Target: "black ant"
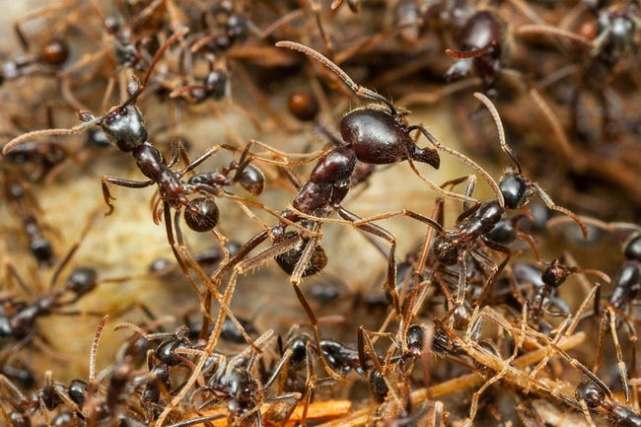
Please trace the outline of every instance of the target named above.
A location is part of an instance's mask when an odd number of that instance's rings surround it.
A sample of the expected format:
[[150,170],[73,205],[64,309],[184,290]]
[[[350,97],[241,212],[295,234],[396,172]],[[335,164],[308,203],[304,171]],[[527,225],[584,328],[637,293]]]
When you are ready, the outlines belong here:
[[[109,208],[108,215],[113,211],[112,198],[107,184],[112,184],[132,188],[143,188],[154,184],[158,185],[160,198],[154,203],[154,219],[158,221],[159,211],[163,211],[168,240],[182,269],[186,271],[186,263],[176,249],[176,245],[182,244],[182,237],[177,220],[184,206],[184,220],[190,228],[199,232],[211,231],[218,223],[219,211],[215,202],[210,197],[199,197],[189,200],[188,196],[194,193],[218,196],[225,195],[221,188],[237,181],[253,195],[263,190],[264,178],[259,169],[249,165],[248,145],[238,163],[233,162],[220,173],[194,175],[185,183],[183,177],[220,149],[229,147],[217,146],[208,151],[179,172],[175,172],[170,168],[178,161],[180,148],[170,162],[166,162],[159,150],[148,141],[148,134],[142,114],[135,103],[145,88],[155,66],[170,45],[185,34],[187,30],[180,30],[170,37],[156,53],[141,83],[135,82],[128,87],[130,98],[104,115],[95,117],[89,113],[82,113],[81,118],[84,123],[70,129],[53,129],[31,132],[14,139],[5,145],[3,151],[5,155],[32,137],[50,135],[69,135],[82,132],[96,125],[105,132],[107,138],[123,152],[132,154],[140,170],[148,179],[144,182],[106,176],[102,177],[102,190],[105,201]],[[176,209],[175,218],[175,231],[171,214],[171,208]],[[156,207],[162,201],[162,210]],[[232,178],[226,177],[233,172]]]
[[591,413],[599,414],[605,416],[612,424],[617,426],[634,427],[641,426],[641,416],[634,409],[616,402],[611,397],[606,399],[606,393],[596,384],[590,381],[585,381],[578,385],[575,392],[577,400],[585,405],[586,409]]
[[587,53],[584,63],[579,66],[577,74],[578,84],[573,88],[570,106],[571,120],[571,129],[575,134],[579,129],[579,104],[582,96],[587,90],[594,94],[601,110],[602,116],[601,126],[603,138],[613,137],[612,125],[613,113],[608,97],[608,84],[616,66],[631,56],[638,46],[637,32],[641,26],[641,18],[638,7],[634,2],[625,2],[625,5],[606,7],[601,6],[596,8],[596,33],[593,40],[582,35],[571,32],[563,28],[559,28],[548,25],[526,25],[517,29],[517,35],[542,34],[566,39]]
[[40,266],[52,266],[55,257],[53,245],[47,234],[48,225],[41,219],[42,211],[35,197],[31,192],[29,186],[16,176],[19,174],[10,171],[5,171],[4,178],[4,195],[8,205],[16,217],[20,219],[23,229],[28,241],[30,251]]

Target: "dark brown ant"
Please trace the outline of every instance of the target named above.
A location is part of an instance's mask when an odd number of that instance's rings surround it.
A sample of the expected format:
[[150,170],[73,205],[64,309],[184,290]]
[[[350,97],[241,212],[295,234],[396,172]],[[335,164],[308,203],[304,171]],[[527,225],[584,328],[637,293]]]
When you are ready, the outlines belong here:
[[[289,221],[297,222],[306,218],[314,220],[324,217],[333,210],[349,223],[356,224],[362,219],[340,205],[349,191],[350,182],[357,160],[370,164],[391,164],[406,160],[412,165],[413,160],[426,163],[436,168],[441,164],[437,149],[429,148],[419,148],[409,134],[416,129],[427,137],[435,147],[464,158],[456,152],[439,144],[422,126],[410,126],[406,125],[396,107],[380,95],[368,89],[358,85],[337,66],[321,54],[301,44],[286,41],[277,43],[277,47],[283,47],[299,51],[315,59],[334,73],[359,97],[384,104],[385,108],[372,106],[355,109],[343,117],[340,124],[342,140],[334,140],[335,147],[319,160],[308,181],[303,184],[292,203],[293,210],[284,212],[282,217]],[[392,246],[388,256],[388,276],[387,285],[391,293],[395,296],[395,278],[396,274],[395,253],[396,242],[394,237],[385,230],[373,224],[364,223],[356,225],[361,231],[386,240]],[[291,266],[292,275],[291,282],[297,287],[302,273],[306,271],[306,265],[313,256],[320,257],[314,239],[310,239],[305,248],[299,250],[300,255],[295,266]],[[239,252],[243,254],[265,240],[268,234],[264,233],[251,240],[247,247]],[[422,215],[411,212],[404,211],[399,214],[422,220]],[[395,308],[399,308],[398,302],[395,298]],[[480,167],[477,169],[488,176]],[[473,161],[472,166],[478,167]]]
[[608,397],[606,393],[597,385],[590,381],[585,381],[578,385],[575,392],[577,400],[585,404],[589,412],[605,416],[613,425],[624,427],[637,427],[641,426],[641,416],[633,409],[627,406],[623,405]]

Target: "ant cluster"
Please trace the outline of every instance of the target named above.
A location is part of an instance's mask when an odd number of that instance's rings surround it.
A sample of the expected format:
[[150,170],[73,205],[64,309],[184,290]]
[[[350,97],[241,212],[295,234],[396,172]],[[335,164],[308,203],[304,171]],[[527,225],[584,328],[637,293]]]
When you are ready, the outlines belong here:
[[[372,425],[419,426],[598,425],[641,426],[636,321],[641,278],[641,226],[637,225],[641,194],[638,164],[641,22],[641,5],[634,1],[394,1],[324,0],[265,2],[238,0],[55,0],[18,18],[12,28],[22,51],[4,54],[0,68],[2,155],[0,162],[3,270],[0,279],[0,424],[14,426]],[[100,267],[79,261],[87,236],[102,234],[101,240],[128,224],[133,233],[117,242],[119,252],[140,239],[140,220],[162,238],[166,256],[147,261],[139,252],[130,258],[146,272],[117,275],[107,252]],[[62,190],[81,180],[87,182],[85,199],[102,199],[88,215],[78,240],[64,248],[65,225],[51,225],[46,200],[75,206],[77,194]],[[75,341],[87,344],[83,374],[65,375],[63,341],[49,330],[57,316]],[[141,280],[171,294],[169,300],[139,298],[116,310],[102,298]],[[436,136],[425,106],[445,113],[458,129],[446,138]],[[93,336],[77,332],[75,322],[99,317]],[[511,166],[499,175],[480,165],[506,159]],[[139,195],[133,202],[114,198],[115,187]],[[422,195],[411,201],[400,193],[412,186]],[[361,202],[376,190],[385,201]],[[225,130],[219,135],[198,133],[198,128]],[[390,173],[406,166],[408,172],[398,180]],[[115,333],[117,342],[102,340],[105,330]],[[98,307],[89,311],[84,303],[94,296]],[[102,213],[110,219],[98,229],[95,224]],[[152,214],[134,218],[139,207]],[[150,199],[138,190],[153,189]],[[476,191],[483,182],[491,192]]]

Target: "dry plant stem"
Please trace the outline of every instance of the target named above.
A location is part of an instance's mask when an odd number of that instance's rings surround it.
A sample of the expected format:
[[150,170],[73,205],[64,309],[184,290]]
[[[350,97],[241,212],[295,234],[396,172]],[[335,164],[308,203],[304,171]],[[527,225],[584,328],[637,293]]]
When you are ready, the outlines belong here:
[[[481,385],[484,381],[484,377],[478,373],[472,373],[426,388],[415,390],[411,395],[411,400],[412,404],[417,405],[428,399],[432,400],[469,389]],[[366,408],[356,411],[349,416],[333,422],[322,424],[322,427],[355,426],[367,425],[371,416],[375,410],[376,406],[371,405]],[[527,374],[517,370],[536,363],[545,357],[547,353],[546,349],[541,348],[528,353],[514,360],[513,365],[513,369],[520,373],[522,377],[527,378]],[[582,344],[586,338],[585,332],[579,332],[560,341],[557,347],[565,351],[570,350]],[[506,375],[503,380],[511,383],[521,388],[528,383],[516,381],[511,375]],[[500,363],[491,363],[498,367],[499,371],[503,368]]]

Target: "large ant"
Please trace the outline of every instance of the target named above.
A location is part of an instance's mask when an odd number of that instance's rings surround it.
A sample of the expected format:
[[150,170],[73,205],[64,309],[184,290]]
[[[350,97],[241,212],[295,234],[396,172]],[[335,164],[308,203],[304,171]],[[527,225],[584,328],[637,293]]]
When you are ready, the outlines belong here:
[[[324,266],[325,258],[321,248],[317,245],[315,237],[301,239],[293,232],[284,232],[285,227],[289,224],[306,220],[313,221],[302,223],[317,233],[319,224],[331,211],[335,211],[346,221],[366,233],[386,240],[392,247],[387,254],[388,264],[386,285],[390,291],[397,312],[400,308],[396,292],[396,267],[395,256],[396,240],[390,233],[344,208],[341,204],[349,192],[351,179],[357,161],[369,164],[392,164],[407,160],[418,175],[412,161],[427,163],[436,168],[440,165],[439,149],[465,160],[491,181],[489,175],[476,164],[459,153],[442,145],[424,128],[418,125],[407,126],[402,115],[390,101],[373,91],[357,84],[335,64],[315,50],[294,42],[282,41],[277,46],[302,52],[319,62],[339,77],[355,95],[361,98],[383,104],[385,106],[372,105],[355,109],[342,118],[340,126],[342,139],[331,138],[335,146],[318,161],[307,182],[302,185],[292,203],[292,207],[281,214],[283,223],[273,228],[272,233],[276,235],[276,244],[264,253],[238,264],[248,253],[268,237],[267,231],[256,236],[246,243],[225,268],[234,268],[235,273],[230,280],[230,286],[235,286],[236,274],[267,258],[267,253],[274,254],[282,269],[291,274],[290,280],[299,295],[298,284],[301,278],[318,271]],[[426,136],[435,148],[419,148],[414,142],[410,133],[416,130]],[[425,217],[416,213],[404,210],[391,215],[404,215],[423,221]]]

